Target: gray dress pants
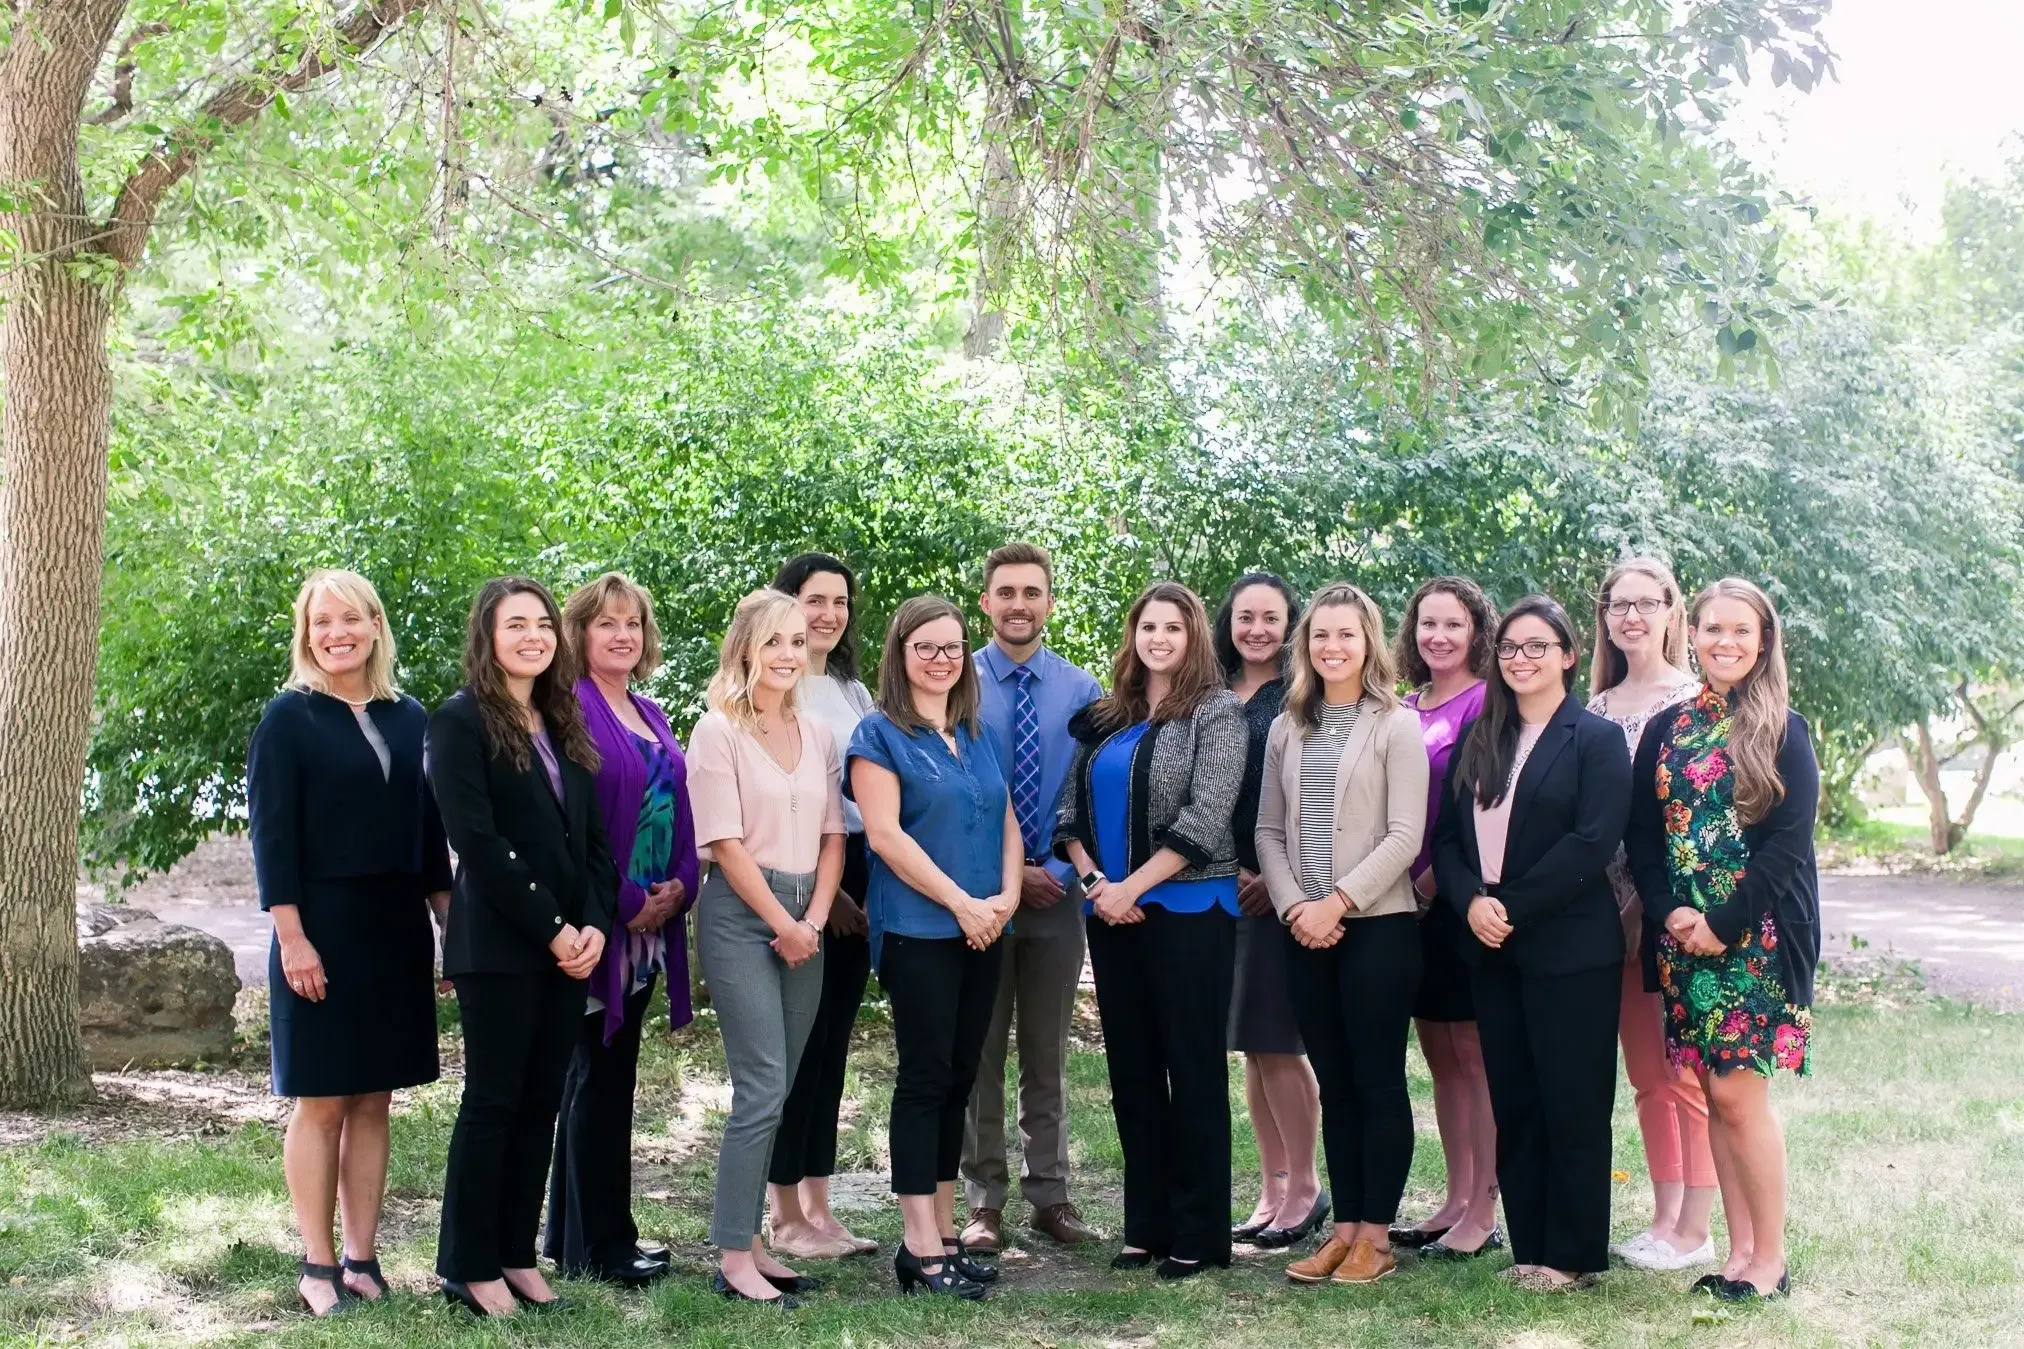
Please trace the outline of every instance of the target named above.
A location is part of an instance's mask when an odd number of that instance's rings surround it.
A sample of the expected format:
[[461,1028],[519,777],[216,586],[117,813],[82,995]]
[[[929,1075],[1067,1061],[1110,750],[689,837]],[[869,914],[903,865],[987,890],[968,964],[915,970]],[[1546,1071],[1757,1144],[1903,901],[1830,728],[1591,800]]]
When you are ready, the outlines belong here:
[[[697,910],[698,958],[720,1025],[733,1092],[731,1113],[721,1138],[710,1241],[721,1249],[748,1249],[762,1224],[770,1157],[784,1106],[821,1001],[824,963],[821,953],[792,970],[769,946],[774,932],[735,893],[722,871],[713,867],[701,888]],[[813,875],[768,871],[762,873],[781,904],[797,919],[805,913],[812,895]]]

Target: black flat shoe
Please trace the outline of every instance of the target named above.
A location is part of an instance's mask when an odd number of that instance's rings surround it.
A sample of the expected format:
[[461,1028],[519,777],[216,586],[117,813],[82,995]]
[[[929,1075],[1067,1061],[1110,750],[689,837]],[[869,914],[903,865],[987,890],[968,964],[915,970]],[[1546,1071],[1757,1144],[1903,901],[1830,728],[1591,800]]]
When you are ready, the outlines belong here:
[[1146,1250],[1142,1251],[1121,1251],[1109,1261],[1110,1269],[1121,1271],[1146,1268],[1167,1257],[1165,1252]]
[[1416,1228],[1391,1228],[1387,1233],[1392,1246],[1410,1249],[1421,1249],[1438,1241],[1453,1229],[1451,1225],[1437,1228],[1424,1229]]
[[820,1290],[823,1285],[819,1278],[799,1275],[792,1275],[781,1277],[761,1275],[773,1286],[786,1294],[811,1294]]
[[1505,1244],[1500,1231],[1494,1228],[1480,1247],[1474,1250],[1463,1250],[1448,1246],[1444,1241],[1436,1240],[1418,1248],[1420,1260],[1457,1261],[1471,1259],[1502,1248]]
[[950,1296],[969,1301],[983,1300],[987,1289],[981,1284],[964,1277],[956,1271],[953,1260],[946,1258],[932,1259],[936,1267],[931,1273],[925,1266],[926,1262],[902,1244],[895,1255],[894,1271],[902,1295],[908,1295],[921,1288],[933,1295]]
[[1212,1268],[1228,1267],[1228,1259],[1213,1260],[1185,1261],[1167,1257],[1161,1261],[1155,1272],[1159,1279],[1173,1281],[1187,1279]]
[[[338,1315],[348,1310],[359,1298],[342,1284],[342,1267],[316,1264],[304,1258],[298,1262],[298,1296],[304,1308],[320,1318]],[[335,1293],[336,1299],[329,1311],[317,1313],[307,1297],[301,1294],[299,1284],[303,1277],[330,1283]]]
[[719,1269],[713,1274],[711,1286],[713,1291],[730,1300],[750,1302],[779,1308],[784,1311],[796,1309],[799,1305],[797,1300],[784,1292],[779,1297],[769,1298],[755,1297],[745,1293],[729,1283]]
[[971,1258],[967,1249],[959,1240],[944,1240],[945,1259],[952,1261],[958,1274],[974,1283],[987,1284],[997,1281],[1001,1272],[994,1266],[983,1264]]
[[671,1265],[671,1252],[665,1245],[649,1244],[639,1244],[636,1248],[641,1256],[647,1260],[667,1266]]
[[1690,1285],[1689,1291],[1693,1293],[1704,1293],[1715,1294],[1730,1281],[1721,1273],[1717,1272],[1701,1276]]
[[1766,1301],[1786,1297],[1790,1290],[1789,1270],[1781,1274],[1776,1285],[1768,1292],[1762,1291],[1754,1284],[1745,1280],[1725,1280],[1711,1291],[1718,1300],[1732,1302]]
[[1268,1227],[1257,1233],[1252,1243],[1265,1249],[1278,1249],[1296,1244],[1314,1233],[1328,1217],[1331,1209],[1331,1199],[1325,1190],[1318,1197],[1307,1218],[1292,1228]]
[[587,1276],[600,1282],[630,1288],[642,1287],[668,1274],[669,1264],[639,1254],[622,1264],[611,1267],[598,1267],[587,1271]]
[[[371,1280],[377,1288],[381,1301],[390,1295],[390,1286],[386,1281],[377,1258],[369,1259],[355,1259],[345,1255],[340,1262],[343,1271],[359,1274]],[[356,1298],[357,1293],[350,1293]]]
[[442,1278],[440,1288],[447,1303],[462,1309],[479,1318],[490,1318],[492,1314],[476,1297],[465,1283]]

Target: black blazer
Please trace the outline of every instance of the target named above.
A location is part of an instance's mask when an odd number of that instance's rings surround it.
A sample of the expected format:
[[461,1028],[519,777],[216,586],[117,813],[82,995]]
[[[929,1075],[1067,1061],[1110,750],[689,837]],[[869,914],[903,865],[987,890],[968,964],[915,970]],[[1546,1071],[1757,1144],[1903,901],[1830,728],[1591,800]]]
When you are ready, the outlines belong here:
[[[1744,875],[1729,899],[1704,915],[1713,934],[1732,948],[1746,927],[1755,926],[1767,913],[1774,918],[1780,940],[1774,952],[1790,1003],[1810,1007],[1821,941],[1814,831],[1820,791],[1819,772],[1806,719],[1788,708],[1785,738],[1777,758],[1777,769],[1787,792],[1761,820],[1742,830],[1749,860]],[[1656,790],[1656,768],[1661,751],[1669,744],[1678,713],[1671,709],[1652,718],[1642,735],[1633,768],[1633,799],[1625,843],[1627,864],[1644,908],[1643,958],[1648,990],[1658,989],[1655,959],[1657,935],[1675,906],[1667,863],[1665,825]]]
[[554,968],[555,958],[548,946],[564,923],[610,931],[616,910],[617,877],[596,799],[594,775],[557,750],[563,784],[563,801],[556,800],[539,756],[530,751],[527,767],[517,768],[487,748],[477,701],[468,690],[459,690],[428,719],[427,770],[457,862],[443,956],[444,976],[472,973],[533,972]]
[[371,702],[365,710],[389,750],[390,769],[384,773],[349,704],[325,694],[288,689],[269,702],[250,742],[247,767],[248,813],[259,902],[263,910],[279,905],[297,905],[321,883],[377,877],[411,878],[418,894],[450,889],[451,871],[442,822],[422,768],[428,713],[410,696]]
[[[1483,887],[1472,797],[1458,787],[1455,770],[1463,755],[1457,748],[1443,789],[1447,796],[1436,826],[1433,861],[1438,897],[1464,917],[1460,951],[1469,964],[1500,963],[1531,975],[1560,975],[1622,963],[1624,956],[1623,930],[1606,869],[1622,840],[1629,806],[1630,762],[1619,726],[1586,710],[1570,694],[1551,717],[1514,785],[1501,882]],[[1502,900],[1514,930],[1498,950],[1485,949],[1465,923],[1468,905],[1481,892]],[[1486,718],[1475,719],[1467,735],[1485,734]]]

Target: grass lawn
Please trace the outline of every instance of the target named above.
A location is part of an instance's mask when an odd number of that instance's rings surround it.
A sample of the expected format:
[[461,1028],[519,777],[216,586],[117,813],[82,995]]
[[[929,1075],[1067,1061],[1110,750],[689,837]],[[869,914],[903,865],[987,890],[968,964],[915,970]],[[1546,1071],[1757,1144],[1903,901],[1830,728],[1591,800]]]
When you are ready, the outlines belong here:
[[[1,1118],[0,1227],[0,1340],[8,1343],[389,1345],[492,1344],[748,1346],[1099,1345],[1629,1345],[2022,1344],[2024,1332],[2024,1021],[1934,1000],[1895,983],[1823,980],[1815,1078],[1777,1084],[1791,1149],[1795,1294],[1789,1302],[1729,1313],[1681,1293],[1687,1278],[1614,1271],[1594,1293],[1551,1300],[1508,1290],[1491,1276],[1505,1256],[1466,1266],[1414,1267],[1368,1289],[1293,1289],[1282,1278],[1286,1255],[1242,1257],[1233,1268],[1174,1286],[1107,1270],[1114,1243],[1072,1254],[1044,1242],[1008,1254],[1001,1290],[980,1307],[895,1295],[888,1254],[817,1269],[831,1284],[792,1315],[720,1301],[706,1289],[708,1196],[727,1092],[716,1034],[707,1018],[678,1036],[652,1035],[642,1071],[636,1207],[644,1230],[676,1247],[677,1274],[643,1296],[569,1285],[576,1312],[481,1326],[428,1296],[443,1159],[456,1098],[452,1080],[400,1097],[383,1257],[397,1290],[391,1302],[324,1323],[293,1310],[294,1241],[272,1122],[230,1123],[219,1098],[261,1111],[262,1051],[210,1078],[181,1074],[150,1105],[122,1097],[62,1119]],[[885,1108],[892,1066],[889,1028],[875,1006],[859,1022],[838,1203],[858,1231],[894,1243],[901,1224],[882,1187]],[[1081,1051],[1072,1068],[1077,1197],[1097,1225],[1116,1232],[1119,1161],[1101,1056]],[[1649,1200],[1627,1085],[1618,1087],[1618,1234],[1640,1227]],[[1405,1213],[1417,1216],[1436,1203],[1441,1165],[1423,1063],[1412,1061],[1421,1137]],[[1256,1166],[1239,1106],[1237,1206],[1248,1213]],[[178,1105],[211,1082],[215,1099]]]

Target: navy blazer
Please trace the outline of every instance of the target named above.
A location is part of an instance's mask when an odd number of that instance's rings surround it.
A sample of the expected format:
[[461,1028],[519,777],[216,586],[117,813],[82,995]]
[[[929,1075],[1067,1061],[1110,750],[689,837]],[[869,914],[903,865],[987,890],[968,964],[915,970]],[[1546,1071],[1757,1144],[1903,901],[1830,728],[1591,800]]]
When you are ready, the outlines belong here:
[[408,696],[370,702],[365,710],[389,750],[390,769],[385,772],[348,703],[323,693],[287,689],[268,703],[249,745],[247,775],[249,824],[259,902],[263,910],[279,905],[297,905],[321,883],[385,876],[413,877],[420,892],[433,893],[451,888],[451,874],[442,822],[422,768],[427,715],[420,703]]
[[530,748],[526,766],[518,767],[488,748],[477,701],[467,688],[454,694],[428,719],[427,770],[457,862],[443,956],[444,974],[541,972],[555,965],[549,944],[564,924],[610,931],[616,914],[618,881],[595,792],[595,775],[557,749],[564,793],[558,802],[538,754]]
[[[1621,921],[1606,870],[1623,838],[1629,806],[1631,766],[1620,727],[1584,709],[1570,694],[1548,721],[1514,786],[1500,883],[1483,886],[1473,798],[1459,787],[1455,775],[1469,736],[1486,733],[1487,718],[1477,717],[1449,764],[1445,803],[1436,824],[1433,862],[1438,898],[1464,917],[1460,951],[1468,963],[1499,962],[1529,975],[1561,975],[1622,963],[1625,952]],[[1497,951],[1483,947],[1466,923],[1467,910],[1475,895],[1486,893],[1501,900],[1514,930]]]

